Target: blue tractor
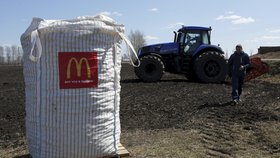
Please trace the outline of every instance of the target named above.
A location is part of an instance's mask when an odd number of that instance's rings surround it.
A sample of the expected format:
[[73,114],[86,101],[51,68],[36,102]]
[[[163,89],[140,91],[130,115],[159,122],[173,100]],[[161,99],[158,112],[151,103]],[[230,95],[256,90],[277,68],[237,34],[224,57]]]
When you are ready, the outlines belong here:
[[168,43],[157,44],[145,46],[138,50],[138,56],[141,62],[140,66],[135,68],[135,73],[138,77],[144,81],[149,82],[154,82],[160,80],[165,72],[185,75],[189,80],[198,81],[208,83],[219,83],[224,81],[227,71],[227,65],[226,61],[224,57],[224,53],[219,46],[211,45],[210,38],[211,32],[211,28],[206,27],[190,26],[182,26],[182,28],[175,32],[174,42]]

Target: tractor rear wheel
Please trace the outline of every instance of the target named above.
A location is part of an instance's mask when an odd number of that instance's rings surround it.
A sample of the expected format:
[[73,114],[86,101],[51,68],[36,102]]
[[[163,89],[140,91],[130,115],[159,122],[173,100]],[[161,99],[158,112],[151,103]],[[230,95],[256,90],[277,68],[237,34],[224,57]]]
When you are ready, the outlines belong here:
[[144,81],[149,82],[154,82],[160,80],[161,78],[164,73],[164,64],[160,58],[156,56],[150,55],[148,55],[141,58],[140,59],[140,65],[139,67],[135,67],[134,71],[137,76],[138,77]]
[[220,83],[224,81],[225,80],[225,76],[227,72],[227,65],[223,55],[217,52],[205,52],[196,59],[194,63],[194,71],[199,81],[207,83]]

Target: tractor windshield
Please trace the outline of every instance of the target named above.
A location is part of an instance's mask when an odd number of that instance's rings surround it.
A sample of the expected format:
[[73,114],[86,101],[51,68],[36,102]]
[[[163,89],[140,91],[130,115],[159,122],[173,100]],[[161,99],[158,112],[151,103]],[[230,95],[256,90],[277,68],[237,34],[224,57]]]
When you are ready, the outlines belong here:
[[186,40],[190,40],[194,43],[203,44],[210,44],[209,36],[208,31],[190,31],[186,33],[186,39],[185,43],[189,41]]
[[182,43],[184,46],[184,52],[187,53],[191,53],[195,51],[202,43],[202,37],[200,31],[190,31],[192,32],[187,32],[185,36],[186,36],[184,42]]
[[210,36],[208,31],[189,31],[185,32],[179,32],[177,37],[178,38],[174,40],[179,43],[186,44],[190,42],[194,43],[203,44],[210,44]]

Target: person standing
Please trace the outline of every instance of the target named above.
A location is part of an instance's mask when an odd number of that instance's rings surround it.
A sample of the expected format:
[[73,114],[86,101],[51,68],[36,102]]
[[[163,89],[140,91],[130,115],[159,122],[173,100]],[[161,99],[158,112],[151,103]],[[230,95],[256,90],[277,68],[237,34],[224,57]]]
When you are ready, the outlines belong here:
[[229,76],[231,77],[232,81],[232,101],[236,104],[237,104],[241,101],[240,96],[242,92],[242,85],[243,85],[246,72],[247,68],[251,67],[250,66],[250,62],[249,57],[244,51],[243,52],[242,45],[238,44],[236,47],[236,51],[230,57],[228,61],[229,71]]

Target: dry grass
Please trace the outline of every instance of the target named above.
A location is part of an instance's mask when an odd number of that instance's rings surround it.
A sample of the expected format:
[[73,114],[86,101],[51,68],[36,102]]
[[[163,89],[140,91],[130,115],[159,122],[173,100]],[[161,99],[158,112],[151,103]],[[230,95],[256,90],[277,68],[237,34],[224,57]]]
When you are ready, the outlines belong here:
[[271,76],[273,75],[265,75],[258,78],[259,79],[270,83],[279,84],[280,82],[280,74],[275,75]]
[[[205,153],[207,149],[201,141],[199,131],[195,130],[186,131],[178,129],[166,129],[168,130],[144,131],[128,131],[122,134],[122,142],[127,149],[132,153],[132,157],[174,157],[187,158],[206,157]],[[236,124],[232,126],[232,132],[234,137],[232,149],[236,149],[234,153],[234,157],[247,158],[263,158],[280,157],[279,149],[280,141],[280,122],[268,122],[266,123],[262,122],[260,123],[256,123],[256,127],[260,127],[260,129],[255,128],[255,126],[249,127],[245,125]],[[275,146],[275,150],[271,150],[271,146]],[[221,141],[221,147],[223,144]]]
[[[201,141],[200,136],[200,132],[197,130],[166,129],[165,129],[163,130],[141,130],[125,131],[122,133],[122,137],[121,141],[124,146],[130,151],[132,157],[142,158],[157,157],[163,158],[167,157],[182,158],[190,158],[205,157],[205,153],[207,149]],[[239,149],[235,151],[234,156],[239,158],[263,158],[280,157],[280,152],[275,151],[271,150],[265,150],[274,146],[279,147],[280,143],[280,122],[261,122],[255,124],[259,129],[252,128],[245,125],[235,124],[231,127],[234,138],[233,143],[233,148]],[[10,158],[16,156],[22,155],[26,155],[28,151],[25,145],[18,148],[8,148],[4,150],[0,150],[0,158]]]
[[280,128],[274,126],[277,124],[279,125],[279,123],[262,123],[264,122],[260,123],[257,123],[256,126],[261,128],[259,129],[237,125],[233,128],[233,132],[236,133],[236,138],[234,142],[238,148],[238,151],[235,153],[236,157],[249,158],[263,158],[280,157],[280,153],[275,150],[276,151],[274,151],[270,149],[268,150],[271,146],[275,145],[279,146],[280,140],[279,142],[280,135],[279,137]]
[[257,78],[260,79],[267,82],[279,84],[280,82],[280,62],[278,61],[267,61],[266,63],[268,64],[270,68],[270,72],[269,72]]
[[178,129],[168,129],[166,130],[159,130],[139,131],[141,130],[134,131],[130,131],[122,133],[122,142],[127,149],[132,153],[132,156],[139,157],[203,157],[204,150],[203,146],[200,142],[199,135],[198,131],[194,130],[186,131]]
[[[24,145],[15,148],[13,147],[12,146],[4,149],[1,148],[0,151],[0,158],[11,158],[23,155],[27,155],[29,153],[26,145],[22,144]],[[21,140],[24,142],[26,142],[26,140]]]

